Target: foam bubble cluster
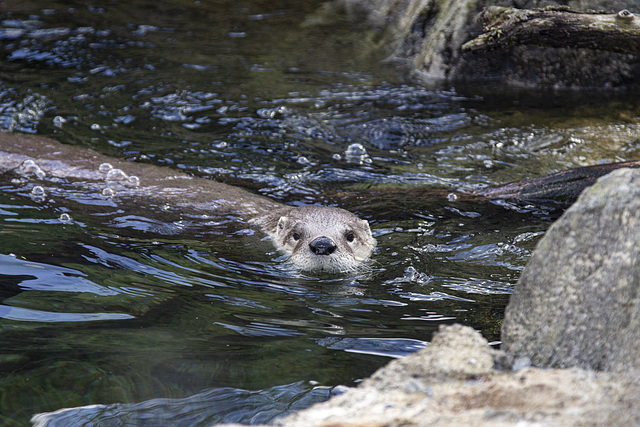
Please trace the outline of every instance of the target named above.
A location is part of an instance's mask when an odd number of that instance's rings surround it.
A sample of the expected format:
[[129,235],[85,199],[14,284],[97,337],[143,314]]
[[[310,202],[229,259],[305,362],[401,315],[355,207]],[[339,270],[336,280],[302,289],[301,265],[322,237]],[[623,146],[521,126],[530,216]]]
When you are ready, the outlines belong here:
[[42,169],[35,161],[31,159],[26,159],[22,164],[20,168],[20,173],[25,176],[34,175],[37,179],[41,180],[46,178],[46,173]]
[[99,165],[98,170],[100,173],[105,175],[105,182],[107,183],[107,187],[102,190],[101,194],[105,197],[114,197],[117,193],[116,187],[121,186],[129,186],[138,187],[140,184],[140,178],[134,175],[129,175],[119,168],[115,168],[109,163],[103,163]]

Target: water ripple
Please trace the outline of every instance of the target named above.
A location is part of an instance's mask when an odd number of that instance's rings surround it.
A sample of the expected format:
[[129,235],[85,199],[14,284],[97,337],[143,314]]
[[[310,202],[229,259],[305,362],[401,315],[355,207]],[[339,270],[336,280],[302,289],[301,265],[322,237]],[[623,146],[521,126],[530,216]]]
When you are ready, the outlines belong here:
[[0,275],[5,281],[14,278],[21,289],[26,290],[52,291],[59,292],[90,293],[102,296],[111,296],[119,294],[116,290],[102,286],[84,277],[86,274],[73,269],[35,262],[20,259],[14,256],[0,254]]
[[69,322],[83,322],[133,319],[134,316],[122,313],[62,313],[28,309],[24,308],[0,305],[0,318],[17,321],[40,322],[50,323]]
[[340,393],[340,388],[314,386],[303,381],[256,391],[251,391],[229,387],[209,389],[195,395],[181,399],[160,398],[132,404],[93,405],[63,409],[53,412],[34,415],[31,421],[35,427],[54,427],[84,424],[115,425],[191,425],[209,425],[221,423],[269,424],[275,419],[306,408],[313,404],[327,400],[331,395]]

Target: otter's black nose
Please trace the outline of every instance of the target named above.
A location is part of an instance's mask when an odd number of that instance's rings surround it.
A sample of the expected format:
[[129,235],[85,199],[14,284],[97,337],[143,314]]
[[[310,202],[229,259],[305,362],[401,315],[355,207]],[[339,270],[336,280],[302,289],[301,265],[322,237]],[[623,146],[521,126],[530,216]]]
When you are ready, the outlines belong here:
[[316,238],[309,243],[309,246],[314,253],[318,255],[329,255],[333,253],[337,248],[337,247],[333,240],[325,236],[321,236]]

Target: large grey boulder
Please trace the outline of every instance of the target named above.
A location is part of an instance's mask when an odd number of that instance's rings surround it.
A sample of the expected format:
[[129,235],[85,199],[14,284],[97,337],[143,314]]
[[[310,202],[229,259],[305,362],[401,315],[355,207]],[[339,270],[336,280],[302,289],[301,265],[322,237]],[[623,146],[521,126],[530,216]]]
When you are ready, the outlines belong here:
[[539,243],[515,288],[506,312],[502,331],[503,349],[514,358],[529,358],[535,365],[557,367],[579,367],[598,370],[623,371],[640,368],[640,170],[620,169],[598,180],[596,184],[584,191],[577,201],[549,230]]

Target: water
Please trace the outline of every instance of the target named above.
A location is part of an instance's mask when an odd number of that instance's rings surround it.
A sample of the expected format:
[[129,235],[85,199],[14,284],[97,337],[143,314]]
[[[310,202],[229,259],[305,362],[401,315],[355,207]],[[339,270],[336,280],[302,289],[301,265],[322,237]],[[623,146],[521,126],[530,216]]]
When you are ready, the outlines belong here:
[[497,91],[481,87],[432,87],[412,80],[362,47],[362,40],[376,36],[341,20],[320,25],[303,25],[322,2],[173,1],[100,6],[47,1],[9,2],[0,10],[0,126],[6,130],[38,134],[133,161],[148,162],[237,185],[289,204],[319,203],[349,208],[370,221],[378,244],[370,273],[321,277],[288,270],[270,243],[248,225],[226,217],[199,218],[184,212],[135,208],[114,199],[64,191],[30,164],[13,176],[0,176],[0,340],[0,425],[26,425],[34,414],[62,411],[36,418],[41,425],[71,425],[86,422],[102,425],[203,425],[216,422],[264,422],[330,397],[338,385],[352,386],[390,360],[424,347],[440,324],[459,322],[480,330],[490,341],[498,340],[501,320],[509,295],[538,240],[559,212],[549,207],[457,200],[448,192],[475,189],[603,161],[639,159],[638,97]]

